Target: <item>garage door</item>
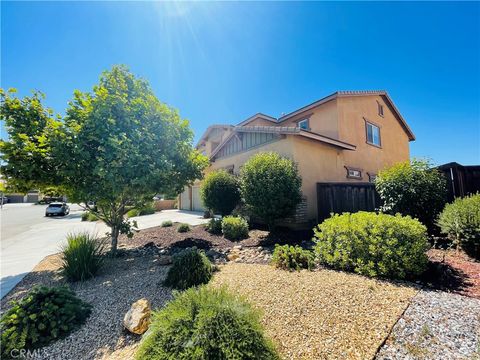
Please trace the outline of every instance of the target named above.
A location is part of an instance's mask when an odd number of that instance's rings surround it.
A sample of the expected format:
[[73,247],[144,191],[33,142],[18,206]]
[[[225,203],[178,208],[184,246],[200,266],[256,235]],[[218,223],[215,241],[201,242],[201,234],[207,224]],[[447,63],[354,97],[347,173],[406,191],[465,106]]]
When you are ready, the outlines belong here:
[[180,201],[181,199],[180,209],[183,210],[191,210],[190,205],[189,188],[187,187],[185,187],[184,192],[182,192],[180,196],[181,197]]
[[192,202],[193,202],[192,206],[192,210],[201,212],[205,211],[205,209],[201,200],[200,193],[200,187],[198,186],[193,186],[192,189]]

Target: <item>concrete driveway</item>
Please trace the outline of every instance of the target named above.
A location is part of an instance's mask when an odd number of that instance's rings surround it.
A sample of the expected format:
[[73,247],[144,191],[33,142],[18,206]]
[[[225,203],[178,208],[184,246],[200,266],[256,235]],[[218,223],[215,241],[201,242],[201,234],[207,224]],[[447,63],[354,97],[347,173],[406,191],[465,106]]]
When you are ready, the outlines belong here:
[[[0,239],[1,251],[0,255],[1,263],[0,297],[4,296],[29,272],[46,256],[59,252],[67,234],[73,232],[88,231],[103,236],[108,231],[108,227],[102,222],[81,222],[81,215],[83,211],[77,204],[70,205],[70,214],[64,217],[44,217],[46,205],[20,204],[6,204],[0,212],[0,220],[1,226]],[[137,222],[140,229],[158,226],[165,220],[170,220],[174,222],[183,222],[192,225],[197,225],[208,221],[202,217],[203,213],[174,210],[165,210],[154,214],[133,218]]]

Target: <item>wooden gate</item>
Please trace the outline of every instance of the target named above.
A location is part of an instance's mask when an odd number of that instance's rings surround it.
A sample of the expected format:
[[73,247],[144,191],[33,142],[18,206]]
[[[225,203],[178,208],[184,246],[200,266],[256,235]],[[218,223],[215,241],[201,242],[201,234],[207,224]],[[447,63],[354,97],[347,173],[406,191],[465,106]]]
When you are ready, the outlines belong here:
[[373,183],[317,183],[317,198],[318,222],[320,223],[325,219],[329,217],[331,213],[355,212],[360,211],[375,211],[381,204],[380,199]]

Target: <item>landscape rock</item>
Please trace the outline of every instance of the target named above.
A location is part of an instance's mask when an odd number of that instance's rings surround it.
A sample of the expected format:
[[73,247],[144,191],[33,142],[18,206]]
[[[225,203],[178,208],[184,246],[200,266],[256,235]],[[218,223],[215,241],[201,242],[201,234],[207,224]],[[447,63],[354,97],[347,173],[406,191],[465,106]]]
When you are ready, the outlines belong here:
[[133,303],[131,307],[124,317],[124,327],[131,332],[135,334],[141,335],[147,331],[150,323],[151,311],[151,307],[150,303],[147,299],[143,298]]
[[172,264],[172,257],[167,255],[163,255],[158,258],[158,264],[164,266],[164,265],[168,265]]

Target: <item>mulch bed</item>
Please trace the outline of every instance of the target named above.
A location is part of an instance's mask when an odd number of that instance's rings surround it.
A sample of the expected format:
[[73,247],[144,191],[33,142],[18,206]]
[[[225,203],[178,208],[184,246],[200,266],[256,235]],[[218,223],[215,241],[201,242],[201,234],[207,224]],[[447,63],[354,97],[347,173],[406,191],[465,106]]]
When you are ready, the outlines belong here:
[[429,267],[421,279],[422,282],[435,289],[456,293],[462,295],[480,299],[480,262],[470,257],[460,250],[430,249],[427,254],[430,260]]
[[176,231],[178,223],[171,227],[155,227],[139,231],[130,239],[123,235],[119,239],[119,245],[126,248],[135,247],[141,247],[151,243],[163,248],[175,247],[184,248],[194,246],[201,249],[207,250],[211,248],[222,249],[229,249],[236,245],[241,245],[245,247],[271,246],[276,243],[283,244],[289,243],[291,244],[309,241],[313,237],[309,231],[295,231],[280,229],[274,234],[271,234],[267,231],[255,229],[249,231],[249,238],[239,241],[231,241],[224,238],[223,236],[213,235],[206,231],[204,225],[192,226],[190,231],[184,233],[180,233]]

